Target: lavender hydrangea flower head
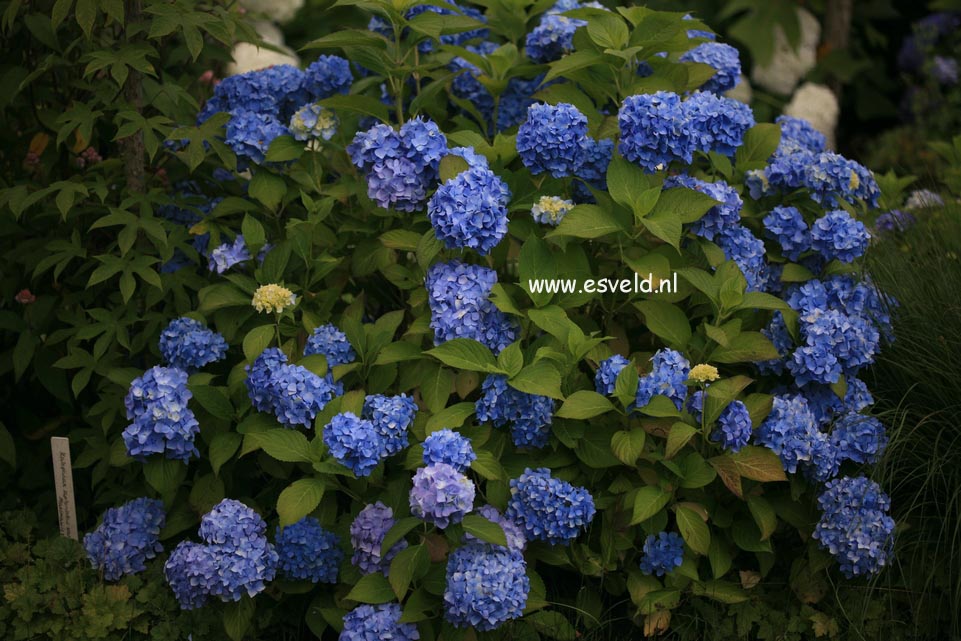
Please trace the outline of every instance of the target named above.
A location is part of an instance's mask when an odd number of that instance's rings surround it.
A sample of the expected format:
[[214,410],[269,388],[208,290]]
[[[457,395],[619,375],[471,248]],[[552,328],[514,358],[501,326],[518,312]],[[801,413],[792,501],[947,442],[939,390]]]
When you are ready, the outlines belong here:
[[344,412],[333,417],[323,431],[323,440],[333,457],[359,477],[369,476],[381,459],[386,456],[386,446],[383,438],[377,431],[370,420],[361,419],[350,412]]
[[362,413],[364,418],[368,419],[384,444],[386,455],[390,456],[398,453],[407,448],[408,444],[408,429],[413,423],[417,410],[416,404],[412,397],[405,394],[401,394],[396,396],[368,395],[365,399]]
[[817,500],[822,513],[813,535],[821,547],[831,553],[839,563],[842,573],[849,578],[877,573],[886,565],[893,555],[894,521],[887,513],[890,508],[890,500],[877,483],[863,476],[840,478],[826,483],[825,490]]
[[663,349],[655,353],[651,360],[652,364],[652,371],[646,375],[640,378],[636,394],[635,405],[639,408],[645,407],[655,395],[665,396],[672,400],[677,408],[681,408],[687,396],[687,388],[686,383],[690,369],[690,363],[684,356],[675,350]]
[[425,283],[428,293],[428,302],[431,312],[431,327],[434,332],[434,343],[438,345],[454,338],[469,338],[481,342],[497,354],[516,339],[518,332],[517,324],[493,305],[489,298],[492,288],[497,282],[497,273],[492,269],[455,261],[435,263],[427,272]]
[[594,379],[596,392],[608,397],[615,392],[616,381],[618,376],[623,369],[630,364],[630,360],[621,355],[616,354],[600,362]]
[[428,216],[438,239],[443,241],[448,248],[470,248],[486,256],[507,234],[507,205],[510,199],[510,192],[505,183],[491,170],[479,166],[462,172],[441,185],[428,202]]
[[219,274],[223,274],[234,266],[250,260],[251,256],[246,246],[244,239],[242,235],[237,235],[232,243],[224,243],[212,250],[208,257],[208,265],[211,272],[215,272]]
[[133,381],[125,398],[127,416],[132,422],[123,432],[122,436],[129,456],[141,460],[152,454],[164,454],[166,458],[187,461],[193,456],[199,456],[194,440],[199,430],[199,424],[187,404],[192,395],[187,386],[188,373],[180,369],[155,366]]
[[523,529],[528,540],[536,539],[553,544],[570,542],[588,527],[595,514],[594,499],[585,487],[576,487],[565,481],[551,477],[550,469],[542,468],[535,470],[527,468],[519,478],[510,480],[510,498],[505,516]]
[[474,452],[469,439],[449,429],[443,429],[434,432],[427,437],[423,444],[423,462],[428,466],[438,463],[445,463],[451,466],[459,472],[465,472],[473,461],[477,458]]
[[581,164],[582,143],[587,136],[587,118],[573,105],[566,103],[560,103],[556,105],[540,104],[533,105],[528,109],[527,120],[518,128],[516,147],[523,163],[535,176],[548,171],[555,179],[573,175]]
[[378,605],[361,604],[349,612],[343,619],[343,629],[338,637],[338,641],[375,641],[380,640],[403,641],[415,641],[420,638],[417,626],[412,623],[401,623],[402,607],[396,603],[387,603]]
[[712,66],[716,71],[715,75],[701,86],[701,90],[717,93],[722,93],[735,87],[739,82],[741,71],[739,56],[737,49],[727,44],[714,42],[705,42],[683,54],[679,60],[683,62],[696,62]]
[[350,541],[354,551],[351,560],[352,564],[360,569],[362,573],[368,574],[379,572],[387,576],[391,561],[397,553],[408,546],[407,541],[402,539],[392,546],[386,555],[381,555],[382,543],[386,534],[395,523],[392,509],[378,501],[365,507],[359,513],[350,526]]
[[474,403],[478,422],[490,422],[496,427],[504,427],[510,425],[514,446],[541,448],[547,445],[550,434],[550,427],[554,410],[554,401],[548,397],[524,393],[509,386],[507,382],[507,377],[502,375],[489,375],[482,384],[483,395]]
[[870,239],[870,234],[863,223],[854,219],[846,210],[835,210],[829,212],[814,222],[811,229],[811,242],[813,249],[817,250],[828,260],[836,259],[844,263],[850,263],[862,256],[866,252]]
[[509,620],[520,618],[523,614],[530,589],[530,582],[526,572],[526,562],[518,551],[477,542],[461,546],[449,556],[447,564],[447,580],[444,596],[444,617],[450,623],[459,628],[471,626],[480,631],[495,630]]
[[227,344],[223,336],[207,328],[200,322],[187,317],[182,317],[172,321],[161,333],[159,348],[165,361],[172,367],[189,372],[198,370],[208,364],[221,360],[226,356]]
[[304,356],[319,354],[324,355],[327,361],[328,367],[334,367],[351,363],[357,359],[356,354],[345,333],[332,324],[328,323],[315,328],[307,340],[304,350]]
[[165,515],[162,501],[140,497],[118,507],[107,510],[100,525],[84,537],[83,544],[92,566],[102,571],[105,581],[116,581],[123,576],[137,573],[146,569],[145,562],[164,550],[159,541],[159,534],[165,523]]
[[300,580],[306,580],[316,583],[336,583],[340,564],[344,556],[339,539],[335,534],[324,529],[314,517],[305,517],[283,529],[277,528],[275,540],[279,561],[278,568],[281,573],[290,578]]
[[652,575],[663,576],[671,572],[683,563],[684,544],[683,539],[675,532],[661,532],[656,535],[648,535],[643,546],[643,553],[640,563],[640,569],[646,575]]
[[464,515],[472,510],[475,493],[474,483],[452,466],[445,463],[435,463],[418,469],[413,478],[413,485],[409,497],[412,515],[442,528],[461,521]]
[[681,160],[687,163],[692,163],[695,141],[686,110],[677,94],[670,92],[660,91],[655,93],[630,96],[624,99],[618,115],[620,134],[619,151],[626,159],[639,165],[649,173],[662,170],[673,160]]

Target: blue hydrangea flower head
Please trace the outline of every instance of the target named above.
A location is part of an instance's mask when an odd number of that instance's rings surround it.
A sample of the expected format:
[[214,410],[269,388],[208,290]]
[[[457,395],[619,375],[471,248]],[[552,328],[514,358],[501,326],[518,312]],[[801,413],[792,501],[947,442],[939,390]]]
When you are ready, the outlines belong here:
[[412,515],[442,528],[461,521],[464,515],[472,510],[476,490],[473,482],[452,466],[445,463],[435,463],[418,469],[414,475],[412,488],[409,495],[410,506]]
[[445,136],[434,121],[420,117],[415,117],[402,125],[399,131],[400,139],[404,143],[406,156],[427,170],[432,171],[435,178],[438,165],[441,159],[448,154],[447,141]]
[[780,127],[782,133],[778,151],[781,152],[789,148],[800,148],[818,154],[826,150],[827,145],[825,136],[817,130],[806,120],[786,115],[781,115],[774,120]]
[[623,369],[630,364],[630,360],[621,355],[616,354],[600,362],[594,379],[596,392],[608,397],[614,393],[616,384],[616,379]]
[[754,436],[755,443],[768,447],[778,455],[786,472],[796,473],[799,466],[812,460],[814,443],[826,437],[818,430],[817,422],[804,397],[798,394],[774,395],[772,411],[763,422]]
[[613,154],[614,142],[610,139],[597,140],[589,136],[585,136],[581,143],[581,149],[579,153],[579,163],[573,174],[583,182],[576,182],[574,186],[574,193],[580,202],[586,202],[593,199],[584,183],[594,188],[603,190],[607,188],[606,176],[608,167]]
[[574,205],[572,201],[563,199],[556,196],[542,196],[532,207],[531,212],[532,218],[537,222],[543,224],[548,224],[556,227],[567,214]]
[[526,572],[526,563],[520,552],[475,541],[459,548],[448,557],[444,601],[444,618],[457,628],[470,626],[479,631],[495,630],[506,622],[522,617],[530,589],[530,582]]
[[395,522],[392,509],[378,501],[365,507],[359,513],[350,526],[350,539],[353,551],[351,562],[365,574],[377,572],[387,575],[391,561],[397,553],[408,546],[407,541],[402,539],[392,546],[386,555],[381,556],[381,549],[384,538]]
[[526,447],[541,448],[547,445],[550,434],[550,427],[554,410],[554,401],[548,397],[524,393],[509,386],[504,375],[489,375],[482,384],[482,396],[475,402],[475,409],[478,421],[491,423],[496,427],[504,427],[510,425],[513,443],[518,447]]
[[914,216],[906,211],[895,209],[883,213],[878,216],[875,221],[875,229],[880,233],[904,232],[915,224],[916,220]]
[[303,106],[291,117],[289,128],[291,135],[298,141],[305,141],[321,140],[328,141],[336,134],[338,122],[332,111],[324,107],[319,103],[312,103]]
[[672,160],[681,160],[686,163],[692,163],[695,141],[686,110],[677,93],[660,91],[653,94],[636,95],[625,98],[618,114],[620,134],[619,151],[626,159],[639,165],[649,173],[664,169]]
[[324,355],[330,368],[351,363],[357,359],[356,354],[345,333],[330,323],[316,327],[307,340],[304,350],[304,356],[319,354]]
[[322,55],[314,62],[309,65],[304,72],[303,87],[314,101],[328,98],[337,94],[347,94],[353,81],[349,63],[346,59],[332,55]]
[[275,540],[279,561],[278,567],[281,573],[292,579],[310,581],[314,583],[336,583],[339,567],[344,557],[344,553],[340,546],[340,540],[335,534],[324,529],[314,517],[305,517],[300,520],[284,528],[277,528]]
[[248,161],[256,165],[264,164],[266,152],[273,140],[280,136],[288,134],[289,130],[274,116],[248,111],[233,111],[226,128],[226,143],[238,157],[241,162]]
[[678,409],[682,407],[687,395],[687,388],[686,383],[690,369],[690,363],[684,356],[675,350],[663,349],[655,353],[651,360],[652,364],[652,371],[639,379],[635,402],[636,407],[641,408],[645,407],[654,396],[660,395],[670,398]]
[[287,357],[280,349],[271,347],[264,350],[254,361],[252,365],[246,366],[247,377],[245,383],[248,390],[248,395],[254,408],[261,412],[273,412],[273,397],[271,386],[274,372],[287,362]]
[[781,247],[784,257],[796,262],[801,254],[811,249],[811,232],[801,213],[797,208],[789,206],[775,206],[768,215],[764,217],[763,222],[767,236],[772,239],[777,241]]
[[386,457],[386,447],[383,437],[379,434],[370,420],[361,419],[349,411],[334,416],[323,431],[323,440],[333,457],[359,477],[369,476],[382,458]]
[[275,65],[262,69],[250,71],[223,79],[215,88],[213,97],[206,104],[198,116],[198,125],[215,113],[224,112],[257,114],[286,123],[296,108],[309,101],[309,96],[304,87],[305,73],[293,65]]
[[[525,550],[527,543],[523,530],[516,524],[504,516],[494,507],[490,505],[485,505],[477,510],[477,513],[488,520],[501,526],[506,538],[508,549],[515,550],[521,552]],[[464,538],[465,542],[480,541],[470,533],[465,533]]]
[[477,458],[474,452],[469,439],[449,429],[443,429],[434,432],[427,437],[423,444],[423,462],[428,466],[438,463],[445,463],[451,466],[459,472],[465,472],[473,461]]
[[849,412],[840,417],[835,423],[831,434],[831,438],[838,451],[838,455],[841,459],[863,464],[872,464],[877,463],[887,446],[888,439],[884,426],[877,418],[853,412]]
[[836,207],[839,198],[855,205],[860,199],[872,208],[877,208],[880,190],[871,172],[862,165],[833,152],[823,152],[814,157],[814,162],[807,165],[803,184],[809,189],[811,197],[816,201],[826,207]]
[[812,537],[837,560],[844,575],[850,578],[878,573],[892,557],[895,522],[887,513],[890,508],[890,500],[877,483],[863,476],[855,477],[843,477],[826,483],[825,490],[817,500],[822,513]]
[[671,572],[682,564],[683,560],[684,546],[683,539],[676,533],[663,531],[656,535],[649,535],[645,540],[640,565],[641,571],[646,575],[652,575],[663,576]]
[[468,164],[469,168],[484,169],[489,169],[489,161],[485,156],[476,152],[473,147],[455,147],[448,150],[449,154],[463,158]]
[[555,14],[546,14],[541,20],[537,26],[527,34],[525,41],[526,52],[531,61],[538,64],[543,64],[559,59],[565,54],[573,50],[573,37],[577,29],[586,25],[586,21]]
[[489,298],[490,293],[497,280],[497,273],[492,269],[475,265],[469,265],[456,260],[434,264],[428,271],[425,280],[431,314],[431,327],[434,332],[434,344],[438,345],[454,338],[468,338],[481,342],[497,354],[516,339],[519,333],[518,325],[505,314],[496,308]]
[[222,274],[226,272],[236,265],[250,260],[251,256],[246,246],[245,241],[242,235],[237,235],[232,243],[224,243],[212,250],[208,257],[208,266],[210,271]]
[[182,610],[192,610],[205,606],[214,586],[219,580],[220,553],[215,546],[207,546],[191,541],[183,541],[176,546],[164,566],[165,577],[179,603]]
[[700,151],[714,151],[727,156],[733,156],[737,148],[743,144],[744,135],[755,123],[753,112],[749,106],[732,98],[720,97],[708,91],[699,91],[694,93],[681,104],[687,119],[694,142],[694,148]]
[[560,103],[556,105],[542,104],[533,104],[528,110],[527,119],[518,129],[516,147],[523,163],[535,175],[547,172],[556,178],[574,175],[581,164],[582,144],[587,135],[587,118],[573,105],[566,103]]
[[511,79],[508,83],[507,89],[501,98],[495,126],[498,132],[520,124],[525,120],[528,108],[534,103],[533,95],[542,88],[544,78],[543,74],[531,79],[517,77]]
[[420,637],[416,624],[410,623],[401,623],[402,607],[396,603],[387,603],[378,605],[361,604],[349,612],[343,619],[343,629],[338,637],[338,641],[377,641],[381,640],[402,641],[417,641]]
[[752,424],[750,414],[745,404],[739,400],[734,400],[723,410],[718,419],[718,427],[710,434],[710,440],[720,444],[723,448],[732,452],[738,452],[748,443],[752,434]]
[[273,580],[276,574],[278,556],[273,546],[262,535],[240,542],[214,546],[218,561],[219,581],[211,587],[211,595],[219,598],[225,602],[238,602],[245,595],[252,597],[264,590],[267,582]]
[[83,544],[92,566],[101,571],[105,580],[116,581],[123,576],[137,573],[146,569],[145,562],[164,550],[159,541],[159,534],[165,523],[165,514],[162,501],[146,498],[137,498],[118,507],[107,510],[100,525],[84,537]]
[[272,411],[279,422],[286,427],[304,426],[309,429],[313,427],[314,420],[336,393],[334,387],[327,378],[318,376],[309,370],[299,365],[281,364],[272,371],[267,391]]
[[265,521],[256,511],[239,501],[232,499],[223,499],[202,518],[199,530],[200,537],[208,544],[221,544],[230,543],[241,545],[244,541],[265,535],[267,526]]
[[740,213],[743,203],[737,192],[724,181],[709,182],[698,179],[685,174],[677,174],[667,178],[664,183],[664,189],[683,187],[701,192],[721,203],[710,209],[698,220],[691,225],[691,231],[701,237],[712,240],[725,230],[740,225]]
[[829,212],[814,222],[811,229],[811,241],[813,249],[819,252],[828,260],[836,259],[844,263],[850,263],[862,256],[866,252],[870,239],[870,234],[863,223],[856,220],[845,210],[835,210]]
[[172,321],[161,333],[159,348],[165,361],[172,367],[189,372],[198,370],[208,364],[221,360],[226,356],[227,344],[222,335],[207,328],[200,322],[187,317],[182,317]]
[[199,430],[199,424],[187,404],[192,395],[187,386],[188,373],[177,368],[155,366],[133,381],[125,398],[127,418],[133,422],[123,431],[122,436],[129,456],[141,460],[152,454],[164,454],[166,458],[187,461],[193,456],[199,456],[194,440]]
[[510,192],[506,184],[490,169],[475,167],[462,172],[442,184],[428,202],[428,216],[438,239],[443,241],[448,248],[470,248],[486,256],[503,238],[507,232],[508,216],[507,205],[510,199]]
[[747,281],[749,291],[765,291],[768,287],[771,275],[765,257],[766,251],[763,241],[755,236],[748,228],[742,225],[736,225],[725,228],[717,237],[715,241],[722,250],[726,258],[735,262]]
[[565,481],[551,477],[550,469],[542,468],[535,470],[527,468],[519,478],[510,480],[510,498],[505,516],[523,529],[528,540],[541,540],[552,544],[569,543],[588,527],[596,513],[593,498],[586,488],[576,487]]
[[375,395],[368,395],[365,399],[363,410],[363,417],[371,421],[375,431],[380,435],[385,447],[386,455],[390,456],[398,453],[407,448],[408,444],[408,429],[413,423],[418,408],[413,398],[405,394],[395,396]]
[[679,60],[683,62],[696,62],[712,66],[716,71],[715,75],[701,86],[701,90],[716,93],[722,93],[734,88],[740,80],[741,66],[737,49],[727,44],[714,42],[705,42],[683,54]]

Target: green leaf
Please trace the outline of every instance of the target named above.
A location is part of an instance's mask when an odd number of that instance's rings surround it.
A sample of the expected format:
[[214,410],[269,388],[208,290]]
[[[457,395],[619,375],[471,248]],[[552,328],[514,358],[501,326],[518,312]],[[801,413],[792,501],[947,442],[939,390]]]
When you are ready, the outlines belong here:
[[577,205],[570,210],[557,227],[546,234],[548,238],[565,236],[586,239],[593,239],[613,233],[628,233],[630,226],[630,222],[613,210],[594,205]]
[[704,193],[684,187],[675,187],[664,190],[650,212],[650,216],[658,218],[678,220],[682,223],[692,223],[698,220],[713,207],[721,203]]
[[481,449],[476,452],[477,457],[470,465],[471,469],[483,478],[487,480],[504,480],[508,477],[503,467],[494,455],[490,451]]
[[641,224],[653,235],[679,250],[681,234],[682,234],[682,224],[680,219],[670,214],[658,213],[652,213],[640,220]]
[[720,346],[711,354],[710,361],[721,363],[757,362],[776,359],[781,356],[769,339],[760,332],[742,332],[730,340],[728,346]]
[[743,171],[763,168],[780,143],[781,131],[779,124],[769,123],[759,123],[746,132],[741,146],[736,150],[735,163],[738,168]]
[[657,395],[652,397],[648,403],[643,407],[637,409],[648,416],[657,417],[679,417],[680,413],[672,400],[665,396]]
[[646,325],[654,334],[662,339],[671,347],[682,351],[691,339],[692,333],[686,314],[677,306],[666,302],[655,300],[645,300],[634,304],[644,315]]
[[576,641],[578,635],[576,631],[569,621],[559,612],[551,611],[537,611],[523,618],[539,633],[547,638],[559,641]]
[[694,595],[706,597],[727,604],[735,604],[747,601],[749,598],[748,594],[740,587],[730,582],[716,581],[696,582],[692,584],[692,591]]
[[342,109],[374,117],[383,122],[389,122],[390,118],[388,106],[376,99],[368,96],[358,95],[337,95],[320,101],[323,106],[336,110]]
[[612,436],[611,443],[611,451],[618,459],[626,465],[634,466],[639,456],[643,453],[644,445],[646,441],[646,432],[642,429],[636,428],[631,430],[623,430],[615,432]]
[[715,579],[719,578],[726,574],[730,569],[732,565],[732,558],[725,542],[719,537],[712,537],[711,543],[708,555],[709,561],[712,569],[712,573]]
[[309,462],[313,460],[310,445],[305,435],[295,430],[281,428],[279,429],[272,429],[265,432],[248,435],[255,436],[257,442],[264,451],[274,459],[284,462]]
[[426,544],[418,545],[410,546],[398,552],[390,563],[389,582],[398,599],[403,599],[412,581],[422,578],[430,570],[430,556]]
[[187,472],[187,467],[183,462],[155,456],[149,459],[144,465],[144,475],[148,484],[164,497],[172,497],[186,478]]
[[98,0],[77,0],[75,11],[76,20],[79,25],[88,39],[90,38],[93,26],[97,13]]
[[276,211],[287,191],[287,186],[284,178],[262,168],[257,170],[255,174],[249,183],[248,192],[250,196],[258,200],[272,211]]
[[295,481],[281,492],[277,504],[277,511],[280,518],[280,527],[285,527],[298,521],[316,509],[323,497],[326,487],[322,479],[314,478],[303,478]]
[[748,497],[748,507],[761,533],[761,540],[766,540],[773,534],[777,526],[777,519],[775,511],[767,500],[759,496]]
[[469,169],[469,164],[463,157],[452,154],[448,154],[442,158],[439,164],[439,176],[442,183],[455,177],[459,174]]
[[244,217],[241,228],[245,244],[252,248],[258,248],[263,246],[266,242],[266,233],[262,224],[255,218],[247,213]]
[[212,415],[218,418],[228,420],[234,418],[235,413],[232,405],[226,393],[223,388],[204,385],[190,385],[189,388],[199,405]]
[[380,553],[381,557],[386,557],[397,542],[404,538],[407,534],[422,524],[423,521],[414,517],[407,517],[399,520],[391,527],[385,535],[381,545]]
[[484,345],[474,340],[463,338],[455,338],[423,353],[433,357],[445,364],[452,367],[464,370],[503,374],[504,370],[499,367],[491,351]]
[[270,144],[265,157],[267,162],[286,162],[296,160],[302,156],[305,150],[305,143],[297,140],[289,135],[283,135],[275,138]]
[[231,284],[223,283],[206,287],[198,292],[198,296],[200,304],[198,311],[202,313],[209,313],[225,307],[251,306],[251,295],[241,291]]
[[361,603],[374,604],[380,604],[392,601],[397,598],[388,580],[380,572],[376,572],[361,577],[350,591],[344,598]]
[[214,474],[217,475],[222,466],[235,454],[241,443],[243,438],[241,434],[234,432],[224,432],[214,436],[210,443],[208,455]]
[[15,444],[11,435],[1,420],[0,422],[0,459],[7,462],[11,468],[16,469],[17,465],[16,452]]
[[704,408],[704,422],[709,425],[716,421],[722,412],[753,380],[743,375],[739,375],[719,380],[711,384],[707,389],[707,397]]
[[426,427],[426,431],[428,434],[441,429],[454,429],[463,425],[467,418],[474,414],[475,410],[475,404],[471,402],[463,402],[448,407],[433,415],[428,421]]
[[580,390],[567,397],[560,409],[556,412],[556,416],[563,418],[578,419],[585,419],[594,417],[614,409],[613,404],[605,397],[593,391],[585,390]]
[[561,378],[560,374],[554,366],[547,360],[541,360],[526,366],[515,376],[508,380],[509,385],[525,393],[545,396],[555,399],[563,400],[564,398],[560,388]]
[[420,359],[423,353],[420,347],[410,342],[403,341],[399,341],[385,346],[379,351],[374,363],[376,365],[383,365]]
[[524,364],[524,359],[519,340],[505,347],[497,357],[497,364],[510,376],[514,376],[520,372]]
[[668,503],[672,497],[672,493],[655,486],[646,486],[639,489],[634,500],[632,517],[630,524],[635,525],[649,519],[661,511]]
[[636,368],[633,363],[628,363],[628,365],[621,370],[615,381],[615,395],[625,408],[635,402],[639,378]]
[[229,638],[233,641],[242,641],[252,622],[255,611],[255,605],[252,599],[245,595],[240,601],[228,603],[224,608],[223,621],[225,630]]
[[507,547],[507,541],[505,533],[500,525],[489,520],[479,515],[469,514],[463,517],[462,525],[465,531],[483,541],[504,547]]
[[739,474],[744,477],[761,482],[782,481],[787,480],[782,464],[777,454],[767,448],[755,446],[746,446],[736,453],[730,455],[736,466]]
[[672,425],[668,434],[665,452],[665,457],[669,459],[676,455],[691,439],[694,435],[698,433],[697,429],[683,422],[677,422]]
[[588,20],[587,31],[589,36],[601,49],[613,49],[618,50],[622,49],[627,45],[629,36],[628,29],[622,18],[613,13],[602,15],[593,16]]
[[250,330],[244,338],[242,343],[244,354],[247,360],[252,363],[271,343],[275,337],[276,329],[274,325],[263,325]]
[[676,513],[677,524],[682,537],[691,549],[699,554],[706,555],[709,553],[711,537],[709,527],[699,513],[687,507],[678,506]]

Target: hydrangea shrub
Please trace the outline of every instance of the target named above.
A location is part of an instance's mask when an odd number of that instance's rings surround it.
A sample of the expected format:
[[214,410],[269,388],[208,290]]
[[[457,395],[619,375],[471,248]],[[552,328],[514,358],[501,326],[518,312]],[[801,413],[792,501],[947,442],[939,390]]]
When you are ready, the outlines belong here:
[[[228,634],[242,637],[267,593],[282,601],[309,592],[306,625],[318,635],[330,627],[341,639],[462,637],[470,629],[512,637],[574,638],[575,628],[615,603],[643,627],[669,628],[671,612],[696,598],[734,605],[782,588],[785,563],[823,580],[833,563],[850,578],[874,574],[891,561],[894,527],[886,495],[861,469],[882,456],[887,440],[859,374],[890,336],[891,303],[857,269],[871,236],[861,218],[878,203],[879,187],[865,167],[825,149],[824,140],[803,120],[757,123],[749,107],[718,94],[738,82],[738,56],[687,15],[561,1],[547,11],[517,2],[516,12],[375,2],[369,29],[339,31],[310,45],[327,53],[305,70],[280,65],[220,82],[193,124],[175,130],[168,147],[191,171],[224,177],[198,186],[214,206],[186,222],[193,237],[220,227],[232,241],[199,251],[186,241],[165,279],[204,277],[205,284],[158,338],[159,355],[129,378],[123,446],[168,510],[165,575],[184,609],[223,607]],[[678,283],[672,291],[539,291],[528,283],[543,278],[633,280],[635,275]],[[585,618],[570,618],[549,602],[576,601]],[[137,568],[142,545],[130,559],[114,566]]]

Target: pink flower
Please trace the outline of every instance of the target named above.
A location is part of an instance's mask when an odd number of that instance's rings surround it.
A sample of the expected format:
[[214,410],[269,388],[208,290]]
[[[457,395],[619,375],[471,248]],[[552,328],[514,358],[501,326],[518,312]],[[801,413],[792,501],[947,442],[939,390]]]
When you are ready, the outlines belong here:
[[218,80],[214,74],[213,70],[206,70],[198,79],[199,82],[204,85],[213,85],[217,84]]
[[25,305],[33,303],[36,301],[36,296],[28,289],[24,289],[16,294],[15,299],[18,303]]

